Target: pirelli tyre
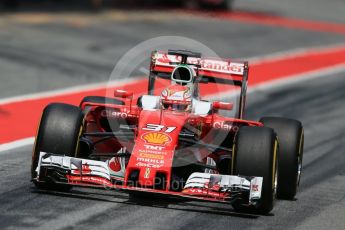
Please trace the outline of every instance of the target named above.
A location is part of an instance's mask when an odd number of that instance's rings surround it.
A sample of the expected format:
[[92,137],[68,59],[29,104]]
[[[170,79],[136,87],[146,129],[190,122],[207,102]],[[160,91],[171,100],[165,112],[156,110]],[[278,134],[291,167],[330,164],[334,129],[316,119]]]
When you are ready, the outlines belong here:
[[[39,156],[40,152],[54,153],[59,155],[74,156],[77,151],[80,133],[81,135],[83,124],[83,116],[80,108],[72,105],[55,103],[49,105],[44,109],[38,129],[32,155],[31,174],[32,179],[37,177],[36,169],[38,164]],[[64,190],[68,190],[71,186],[67,185],[57,184],[49,180],[44,183],[39,183],[33,180],[36,186],[41,189]]]
[[82,104],[88,102],[88,103],[105,104],[111,104],[120,105],[124,105],[124,102],[120,100],[114,98],[110,98],[99,96],[86,96],[88,97],[84,97],[80,104],[80,108],[82,105]]
[[268,214],[273,208],[276,195],[277,173],[278,169],[277,164],[278,144],[276,136],[274,132],[271,128],[261,127],[241,127],[235,137],[232,156],[232,171],[234,175],[263,177],[263,181],[261,198],[255,206],[248,206],[248,198],[246,199],[236,201],[233,204],[234,210],[242,212],[252,212],[262,214]]
[[277,192],[277,197],[281,199],[286,199],[290,200],[294,198],[297,192],[297,189],[299,185],[301,175],[303,155],[304,133],[302,123],[296,120],[284,118],[276,117],[265,117],[260,120],[266,127],[273,128],[278,137],[279,143],[279,156],[278,154],[279,170]]

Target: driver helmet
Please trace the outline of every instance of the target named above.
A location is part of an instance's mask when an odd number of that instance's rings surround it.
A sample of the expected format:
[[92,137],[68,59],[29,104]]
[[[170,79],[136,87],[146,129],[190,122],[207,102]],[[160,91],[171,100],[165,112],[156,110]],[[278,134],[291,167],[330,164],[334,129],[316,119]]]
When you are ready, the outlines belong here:
[[161,104],[162,108],[166,110],[179,111],[190,112],[192,107],[191,91],[189,87],[181,85],[176,84],[168,87],[162,91],[161,98]]

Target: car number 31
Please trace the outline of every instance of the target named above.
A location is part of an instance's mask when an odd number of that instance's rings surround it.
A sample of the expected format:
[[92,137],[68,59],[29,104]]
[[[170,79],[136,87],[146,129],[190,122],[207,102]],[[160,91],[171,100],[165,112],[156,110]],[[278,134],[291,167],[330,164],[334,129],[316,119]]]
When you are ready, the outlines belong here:
[[162,131],[166,133],[170,133],[174,131],[177,128],[175,127],[167,127],[163,125],[151,124],[147,124],[146,127],[143,128],[143,130],[152,131],[158,132]]

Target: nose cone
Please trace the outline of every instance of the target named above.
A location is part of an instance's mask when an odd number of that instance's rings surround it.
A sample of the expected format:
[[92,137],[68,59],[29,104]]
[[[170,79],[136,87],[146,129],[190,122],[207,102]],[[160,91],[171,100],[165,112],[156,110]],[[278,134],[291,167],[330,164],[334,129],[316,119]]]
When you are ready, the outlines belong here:
[[137,182],[136,186],[145,187],[152,187],[158,184],[156,182],[164,178],[166,186],[162,186],[168,188],[170,183],[172,165],[176,146],[177,146],[179,134],[188,116],[183,114],[177,117],[176,113],[165,111],[163,112],[159,110],[153,111],[147,111],[143,110],[140,116],[140,120],[138,128],[138,133],[132,153],[126,170],[126,174],[125,178],[131,178],[132,172],[137,175],[133,179]]

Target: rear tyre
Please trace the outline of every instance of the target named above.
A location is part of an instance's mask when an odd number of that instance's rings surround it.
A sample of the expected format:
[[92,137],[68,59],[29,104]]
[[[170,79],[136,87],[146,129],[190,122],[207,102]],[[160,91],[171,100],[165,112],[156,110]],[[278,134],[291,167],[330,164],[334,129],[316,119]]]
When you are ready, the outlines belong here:
[[304,136],[303,126],[299,121],[291,119],[275,117],[265,117],[260,120],[266,127],[273,128],[278,137],[279,141],[279,153],[278,158],[279,166],[279,171],[277,191],[277,197],[281,199],[286,199],[290,200],[294,198],[297,192],[297,189],[299,185],[301,175],[303,154]]
[[[49,105],[44,109],[39,126],[36,138],[32,156],[31,175],[32,179],[37,178],[36,168],[37,168],[40,152],[54,153],[58,155],[73,156],[76,154],[80,135],[82,130],[83,118],[81,109],[75,106],[64,104],[54,103]],[[41,189],[64,190],[68,190],[72,187],[69,185],[57,184],[52,181],[41,182],[39,183],[34,181],[35,186]]]
[[263,214],[269,213],[273,208],[276,193],[277,171],[277,153],[278,145],[275,133],[272,129],[263,127],[242,127],[236,135],[233,150],[232,168],[234,175],[263,177],[263,181],[261,198],[256,206],[245,206],[249,204],[242,201],[237,201],[232,205],[236,211],[247,212],[253,212]]

